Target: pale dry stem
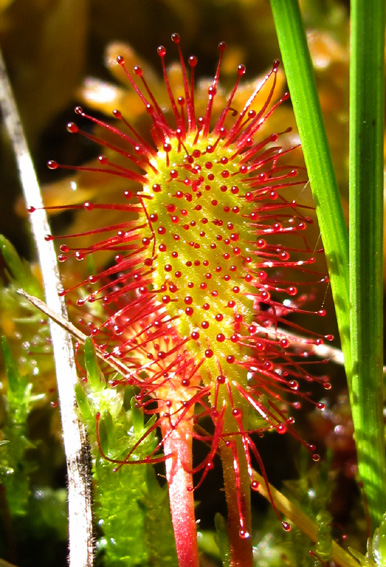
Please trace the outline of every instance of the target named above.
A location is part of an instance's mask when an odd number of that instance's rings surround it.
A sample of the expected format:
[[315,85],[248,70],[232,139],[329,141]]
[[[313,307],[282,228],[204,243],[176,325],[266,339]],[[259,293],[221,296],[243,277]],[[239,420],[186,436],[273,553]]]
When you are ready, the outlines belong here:
[[[74,388],[77,381],[76,369],[71,335],[50,318],[50,328],[55,364],[64,443],[67,465],[68,493],[69,549],[69,567],[93,567],[94,561],[92,511],[90,475],[87,453],[87,446],[84,428],[77,416]],[[27,208],[33,206],[37,209],[31,217],[31,229],[35,242],[41,268],[47,305],[49,309],[63,320],[67,320],[67,312],[64,300],[58,294],[61,288],[61,282],[53,243],[46,241],[44,237],[50,232],[46,213],[44,209],[39,185],[7,74],[4,62],[0,51],[0,104],[5,124],[15,155]]]

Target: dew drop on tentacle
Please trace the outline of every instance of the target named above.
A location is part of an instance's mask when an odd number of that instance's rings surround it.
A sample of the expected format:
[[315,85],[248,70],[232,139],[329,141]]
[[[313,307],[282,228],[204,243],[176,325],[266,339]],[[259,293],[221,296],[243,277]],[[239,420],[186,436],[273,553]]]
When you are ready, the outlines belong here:
[[241,529],[240,528],[239,533],[240,538],[245,540],[250,538],[251,536],[249,532],[243,529]]

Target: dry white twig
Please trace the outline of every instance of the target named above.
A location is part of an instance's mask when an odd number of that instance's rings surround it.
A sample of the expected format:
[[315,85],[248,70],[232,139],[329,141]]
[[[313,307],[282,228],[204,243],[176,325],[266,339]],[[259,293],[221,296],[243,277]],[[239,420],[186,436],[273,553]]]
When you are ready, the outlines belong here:
[[[88,336],[81,331],[70,322],[53,311],[40,299],[27,293],[24,289],[18,289],[17,293],[25,297],[28,301],[65,330],[80,344],[84,345]],[[106,353],[99,348],[98,345],[95,345],[95,351],[97,356],[105,363],[111,367],[117,372],[127,379],[137,375],[136,371],[133,371],[123,363],[119,358],[112,355],[106,358]]]
[[[74,386],[77,380],[71,335],[50,318],[50,326],[55,363],[65,451],[67,463],[69,524],[69,567],[93,567],[93,545],[91,499],[91,490],[88,467],[88,454],[84,428],[77,418]],[[37,209],[31,216],[31,226],[36,245],[42,273],[47,305],[51,311],[68,321],[64,299],[58,295],[61,285],[55,252],[52,241],[47,242],[44,238],[50,231],[46,213],[44,209],[39,185],[7,75],[3,59],[0,51],[0,104],[6,129],[10,138],[16,158],[27,207],[33,206]]]

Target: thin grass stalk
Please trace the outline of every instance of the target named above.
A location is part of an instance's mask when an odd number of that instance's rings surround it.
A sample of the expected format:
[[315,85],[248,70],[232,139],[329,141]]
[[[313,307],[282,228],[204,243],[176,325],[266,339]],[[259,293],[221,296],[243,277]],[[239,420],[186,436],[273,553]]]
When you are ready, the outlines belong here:
[[348,235],[323,119],[316,86],[312,63],[299,7],[298,0],[271,0],[271,6],[283,62],[301,142],[314,201],[323,244],[326,256],[340,335],[342,350],[344,354],[346,369],[351,367],[350,341],[349,334],[350,330],[349,315],[350,310],[349,295],[348,260]]
[[384,0],[353,0],[351,4],[350,115],[349,185],[350,205],[349,239],[350,257],[350,294],[351,302],[350,321],[352,362],[351,381],[351,403],[356,442],[360,478],[363,483],[372,530],[378,526],[386,509],[386,468],[383,413],[383,220],[383,192],[384,174],[383,167],[384,103],[384,49],[385,9]]

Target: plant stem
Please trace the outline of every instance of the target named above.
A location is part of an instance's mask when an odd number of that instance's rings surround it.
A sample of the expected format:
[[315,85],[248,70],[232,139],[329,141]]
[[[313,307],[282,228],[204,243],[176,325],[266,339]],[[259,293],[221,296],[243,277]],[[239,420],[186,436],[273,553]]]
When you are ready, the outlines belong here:
[[[253,567],[252,539],[251,500],[250,478],[242,435],[232,436],[226,436],[238,430],[241,432],[248,420],[249,407],[245,400],[243,400],[238,392],[231,393],[233,400],[229,399],[229,393],[222,392],[218,401],[218,407],[225,407],[223,434],[223,440],[219,447],[222,464],[225,494],[226,498],[228,522],[227,528],[229,545],[230,567]],[[234,417],[233,411],[240,411],[244,425]]]
[[[174,532],[179,567],[199,567],[199,557],[198,553],[194,503],[193,481],[191,472],[193,468],[192,451],[193,425],[192,415],[188,415],[183,420],[179,421],[177,426],[173,425],[170,418],[164,417],[161,424],[161,431],[164,442],[164,449],[165,455],[173,455],[165,460],[173,528]],[[173,415],[173,406],[164,409],[160,408],[160,414],[164,411]]]
[[[227,504],[228,518],[228,536],[230,548],[230,567],[252,567],[253,563],[251,530],[250,493],[250,479],[248,473],[244,450],[241,439],[236,439],[234,448],[237,453],[237,460],[231,447],[222,446],[220,452],[222,463],[224,482],[224,486]],[[243,529],[250,535],[245,538],[240,537],[240,511],[242,515],[244,523]],[[236,460],[239,468],[239,479],[236,478],[235,465]]]
[[348,265],[348,235],[333,167],[315,82],[312,63],[299,8],[298,0],[271,0],[271,6],[292,102],[300,137],[314,201],[323,244],[325,250],[339,329],[342,348],[345,359],[346,373],[351,369],[350,320],[349,282]]
[[350,256],[351,340],[352,364],[350,396],[358,457],[359,473],[363,484],[373,531],[378,526],[386,509],[386,465],[384,441],[383,406],[383,232],[383,176],[384,82],[384,41],[385,11],[384,0],[352,0],[351,5],[350,115],[350,169],[349,173],[350,189]]

